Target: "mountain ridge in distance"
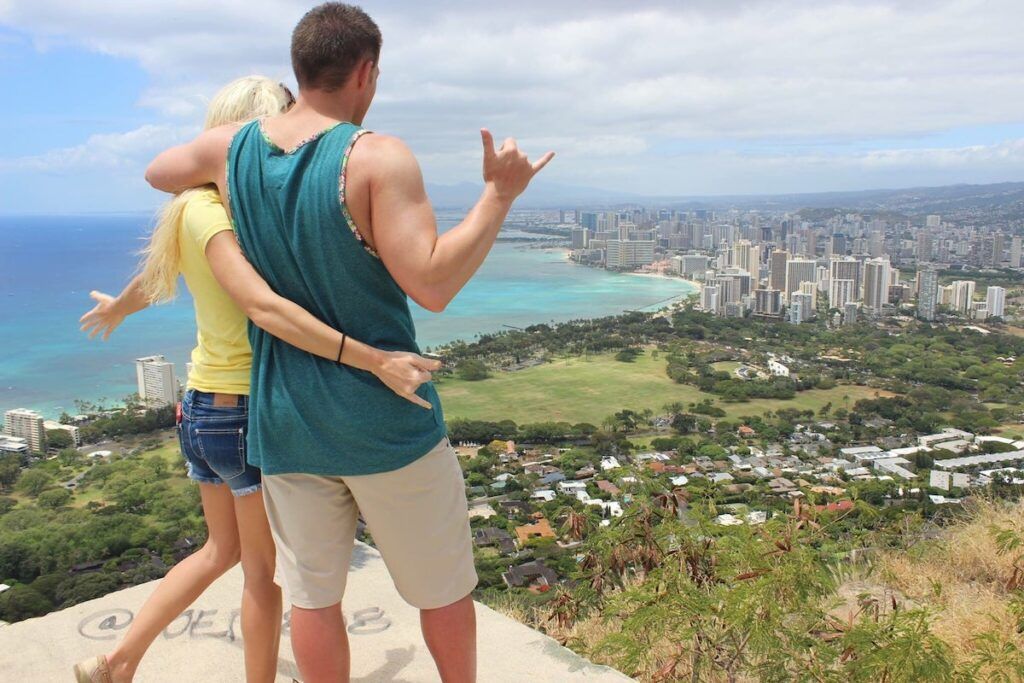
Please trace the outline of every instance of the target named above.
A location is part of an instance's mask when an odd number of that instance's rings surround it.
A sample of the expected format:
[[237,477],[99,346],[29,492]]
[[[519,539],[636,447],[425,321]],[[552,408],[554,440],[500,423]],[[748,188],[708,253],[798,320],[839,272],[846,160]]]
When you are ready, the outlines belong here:
[[[1009,182],[826,192],[774,194],[672,196],[644,195],[628,192],[538,180],[532,184],[517,202],[517,208],[543,209],[584,207],[593,208],[612,208],[629,204],[681,209],[735,209],[784,211],[805,208],[831,208],[918,213],[939,212],[956,208],[1017,207],[1024,215],[1024,182]],[[451,185],[427,184],[427,191],[434,205],[440,208],[466,208],[473,205],[479,196],[482,185],[464,182]]]

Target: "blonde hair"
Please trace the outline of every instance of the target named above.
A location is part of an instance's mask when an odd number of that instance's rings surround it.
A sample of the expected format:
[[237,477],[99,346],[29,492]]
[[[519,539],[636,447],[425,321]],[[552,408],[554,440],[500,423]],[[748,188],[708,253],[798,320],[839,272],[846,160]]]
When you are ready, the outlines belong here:
[[[162,208],[148,243],[141,253],[142,257],[140,268],[142,288],[149,303],[169,301],[176,296],[180,256],[178,232],[188,201],[203,188],[185,190],[166,203]],[[281,113],[293,102],[291,94],[283,85],[263,76],[246,76],[229,83],[214,96],[209,105],[204,126],[206,130],[227,124],[238,123]]]

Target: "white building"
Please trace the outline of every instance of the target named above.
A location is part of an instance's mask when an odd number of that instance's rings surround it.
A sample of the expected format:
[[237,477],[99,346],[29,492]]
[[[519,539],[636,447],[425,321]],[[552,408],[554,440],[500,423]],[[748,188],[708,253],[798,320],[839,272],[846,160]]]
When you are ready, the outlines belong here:
[[606,245],[606,267],[610,269],[625,269],[652,264],[654,260],[654,254],[655,240],[619,240],[609,239]]
[[601,459],[600,466],[603,471],[608,471],[622,467],[616,457],[612,456],[606,456]]
[[986,305],[988,316],[993,317],[1003,317],[1005,310],[1006,289],[998,286],[991,286],[987,289],[986,298]]
[[[852,280],[853,284],[848,301],[855,301],[859,299],[862,280],[862,265],[860,261],[855,258],[845,256],[840,258],[833,257],[829,263],[829,281],[842,280]],[[842,306],[832,304],[836,308],[842,308]]]
[[770,359],[768,362],[768,366],[769,370],[773,376],[784,377],[790,377],[790,368],[774,359]]
[[889,261],[883,258],[873,258],[865,262],[864,289],[863,303],[865,308],[870,312],[877,315],[881,313],[889,298],[889,288],[891,276],[890,271],[891,267]]
[[178,400],[178,384],[174,374],[174,364],[166,361],[162,354],[136,359],[138,390],[141,401],[151,407],[161,407],[175,404]]
[[40,413],[26,409],[15,409],[5,412],[4,431],[8,436],[24,438],[30,449],[35,452],[42,452],[45,448],[45,434],[44,419]]
[[709,313],[716,313],[719,306],[719,287],[716,285],[707,285],[702,288],[700,300],[702,310]]
[[26,439],[19,437],[10,436],[6,434],[0,434],[0,453],[10,453],[27,454],[29,451],[29,446]]
[[817,264],[815,260],[799,259],[791,259],[786,262],[785,294],[788,300],[792,294],[801,290],[801,283],[806,282],[815,283],[817,276]]
[[70,435],[75,446],[79,446],[83,443],[80,434],[80,430],[77,426],[63,424],[56,421],[48,420],[44,422],[44,429],[48,431],[54,430],[65,431]]
[[958,280],[951,283],[952,293],[951,307],[961,314],[966,315],[970,313],[971,305],[975,294],[976,284],[974,281],[964,280]]

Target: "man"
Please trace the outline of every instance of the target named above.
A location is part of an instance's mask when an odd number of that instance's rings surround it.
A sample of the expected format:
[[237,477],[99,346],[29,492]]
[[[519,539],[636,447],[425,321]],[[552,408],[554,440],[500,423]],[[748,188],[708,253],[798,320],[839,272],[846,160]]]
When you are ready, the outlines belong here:
[[[243,251],[272,288],[328,323],[378,348],[419,351],[405,295],[431,311],[442,311],[484,261],[514,200],[554,155],[550,152],[532,164],[510,138],[496,151],[490,133],[482,129],[484,193],[462,223],[440,237],[416,159],[400,140],[359,129],[375,93],[381,42],[379,28],[361,9],[333,1],[312,9],[293,32],[291,54],[300,94],[296,104],[287,114],[242,126],[211,129],[190,143],[164,152],[150,166],[145,177],[155,188],[173,192],[214,181],[228,201]],[[428,410],[400,398],[371,376],[303,353],[250,325],[254,357],[248,458],[263,471],[266,506],[277,548],[279,573],[292,603],[291,631],[294,654],[306,683],[348,681],[349,652],[340,608],[358,513],[362,513],[402,597],[420,609],[423,634],[443,681],[475,681],[475,614],[470,594],[476,583],[461,471],[449,443],[437,393],[428,382],[416,393],[432,407]]]

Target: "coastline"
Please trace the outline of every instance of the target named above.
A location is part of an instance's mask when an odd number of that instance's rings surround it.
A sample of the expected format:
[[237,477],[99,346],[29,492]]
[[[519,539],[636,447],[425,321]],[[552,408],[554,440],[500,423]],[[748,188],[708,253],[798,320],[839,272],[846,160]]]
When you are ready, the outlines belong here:
[[[175,364],[175,375],[182,379],[195,342],[195,320],[187,290],[172,304],[154,307],[129,319],[107,342],[89,341],[81,334],[77,320],[91,305],[84,293],[92,289],[116,292],[123,284],[123,274],[135,266],[134,245],[140,228],[131,220],[109,226],[97,218],[96,230],[76,229],[56,221],[50,231],[13,233],[28,245],[40,244],[18,262],[17,281],[36,283],[4,301],[6,314],[0,326],[9,336],[28,340],[0,361],[0,402],[4,410],[21,407],[38,410],[49,419],[77,411],[74,399],[114,406],[137,389],[134,359],[159,353]],[[685,300],[695,287],[678,285],[669,277],[622,278],[619,273],[598,268],[567,268],[569,248],[540,241],[497,245],[474,278],[441,316],[410,305],[421,348],[433,347],[461,339],[469,342],[480,335],[537,324],[616,315],[629,310],[655,311]],[[99,243],[94,250],[100,256],[80,267],[60,269],[65,275],[40,283],[30,277],[52,262],[75,263],[82,248],[79,238]],[[51,239],[58,231],[63,240]]]

